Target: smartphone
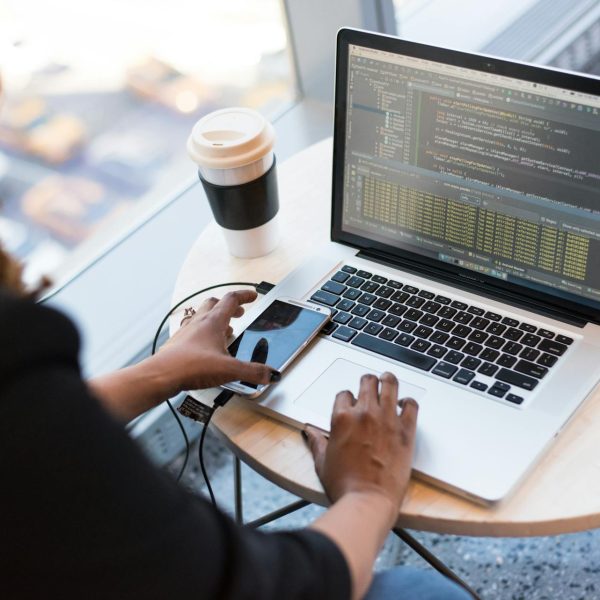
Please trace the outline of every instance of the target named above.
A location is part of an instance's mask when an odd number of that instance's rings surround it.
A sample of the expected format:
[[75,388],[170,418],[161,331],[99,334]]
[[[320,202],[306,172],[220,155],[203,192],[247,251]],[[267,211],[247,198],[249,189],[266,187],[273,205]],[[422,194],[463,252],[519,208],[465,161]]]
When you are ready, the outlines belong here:
[[[243,361],[261,362],[283,372],[311,341],[331,318],[332,313],[328,307],[302,302],[287,298],[279,298],[271,303],[235,340],[228,348],[229,354]],[[268,386],[239,381],[235,381],[225,384],[221,387],[252,398],[258,397]]]

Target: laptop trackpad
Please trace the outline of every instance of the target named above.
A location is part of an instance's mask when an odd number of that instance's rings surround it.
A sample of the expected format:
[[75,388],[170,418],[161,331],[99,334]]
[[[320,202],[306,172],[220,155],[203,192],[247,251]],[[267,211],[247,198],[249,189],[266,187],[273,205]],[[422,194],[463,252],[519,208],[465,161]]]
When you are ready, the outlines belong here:
[[[349,390],[357,397],[361,375],[372,373],[378,376],[382,373],[367,367],[342,359],[336,359],[294,402],[305,411],[309,411],[320,417],[310,424],[329,430],[329,425],[336,394],[343,390]],[[399,380],[399,398],[411,397],[418,401],[427,393],[425,389]]]

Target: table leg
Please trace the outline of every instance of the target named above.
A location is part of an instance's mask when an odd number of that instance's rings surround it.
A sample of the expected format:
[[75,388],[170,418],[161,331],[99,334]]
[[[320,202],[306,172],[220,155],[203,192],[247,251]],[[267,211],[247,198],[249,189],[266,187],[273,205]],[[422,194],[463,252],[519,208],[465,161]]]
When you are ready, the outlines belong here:
[[235,505],[234,509],[235,513],[235,520],[238,525],[243,525],[243,502],[242,487],[241,464],[240,459],[234,455],[234,485]]
[[392,531],[414,551],[418,554],[436,570],[459,585],[469,593],[470,593],[475,600],[480,600],[480,598],[474,590],[463,580],[446,565],[405,530],[401,528],[394,528]]

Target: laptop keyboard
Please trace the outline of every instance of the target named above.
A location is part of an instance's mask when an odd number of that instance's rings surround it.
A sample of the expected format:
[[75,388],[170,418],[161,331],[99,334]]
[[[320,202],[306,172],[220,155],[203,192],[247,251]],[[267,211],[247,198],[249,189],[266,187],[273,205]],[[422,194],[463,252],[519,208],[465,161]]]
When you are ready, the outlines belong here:
[[370,351],[518,405],[523,402],[522,391],[532,391],[567,350],[573,339],[564,335],[422,289],[345,265],[311,295],[310,301],[331,307],[335,315],[321,332],[335,339]]

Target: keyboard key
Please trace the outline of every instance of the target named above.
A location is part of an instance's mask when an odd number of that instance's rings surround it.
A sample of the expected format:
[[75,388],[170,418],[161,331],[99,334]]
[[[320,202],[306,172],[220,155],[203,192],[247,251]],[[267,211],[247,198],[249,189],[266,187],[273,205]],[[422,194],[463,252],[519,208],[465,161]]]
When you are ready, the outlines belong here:
[[453,301],[451,304],[451,306],[461,311],[463,311],[467,309],[468,307],[468,305],[462,302],[458,301]]
[[484,342],[485,346],[489,347],[490,348],[497,349],[501,348],[504,344],[505,340],[501,338],[494,335],[493,335]]
[[406,333],[401,333],[395,341],[396,344],[399,344],[403,346],[408,346],[415,340],[414,336],[410,335]]
[[347,342],[351,340],[356,334],[356,330],[350,328],[345,326],[339,326],[333,334],[333,338],[341,340]]
[[371,278],[371,280],[378,284],[385,284],[387,281],[387,279],[379,275],[373,275]]
[[397,303],[396,303],[389,308],[389,312],[394,315],[398,316],[402,316],[408,309],[405,305]]
[[519,321],[516,320],[508,317],[504,317],[501,322],[509,327],[515,328],[519,325]]
[[482,317],[477,317],[471,321],[470,325],[471,327],[476,329],[483,330],[490,324],[489,320]]
[[445,361],[453,364],[457,364],[461,362],[465,355],[457,351],[452,350],[445,356]]
[[366,281],[362,278],[357,276],[353,276],[346,281],[346,285],[353,288],[359,288]]
[[371,306],[376,309],[386,311],[392,304],[393,303],[389,300],[381,298],[380,298]]
[[432,373],[442,377],[448,379],[454,375],[458,369],[458,367],[443,361],[438,363],[432,371]]
[[467,344],[465,340],[459,337],[452,337],[447,341],[446,346],[451,349],[456,350],[461,350],[464,345]]
[[367,281],[362,285],[361,285],[360,289],[368,293],[374,293],[380,286],[377,284],[371,281]]
[[363,330],[364,332],[369,334],[372,335],[377,335],[383,330],[383,326],[381,324],[373,322],[370,322]]
[[381,322],[381,324],[387,327],[396,327],[399,322],[400,322],[400,318],[394,315],[387,315]]
[[484,383],[476,380],[471,382],[470,387],[471,387],[479,391],[484,391],[489,387]]
[[374,293],[379,296],[383,298],[388,298],[394,293],[394,289],[390,287],[384,286],[380,286],[378,290]]
[[352,314],[360,317],[364,317],[370,310],[368,306],[361,304],[357,304],[354,309],[351,310]]
[[[525,347],[522,351],[519,356],[524,359],[526,360],[533,361],[537,359],[540,354],[540,351],[533,348],[527,347]],[[556,357],[555,360],[556,362]]]
[[442,296],[443,295],[439,295],[435,297],[435,301],[441,304],[445,305],[450,304],[451,300],[450,298]]
[[496,397],[503,398],[506,393],[508,391],[500,387],[496,384],[494,384],[488,391],[487,393]]
[[318,290],[311,296],[310,300],[327,306],[335,306],[339,300],[339,296],[330,293],[322,290]]
[[349,327],[359,330],[363,328],[369,322],[365,319],[360,317],[354,317],[348,324]]
[[496,365],[492,364],[488,362],[485,362],[479,367],[478,372],[484,375],[491,376],[492,376],[498,371],[499,367]]
[[339,312],[333,317],[333,321],[337,323],[345,325],[346,324],[352,319],[352,315],[346,312]]
[[503,354],[497,359],[496,363],[501,366],[510,368],[511,367],[517,362],[517,359],[513,356],[507,354]]
[[450,335],[447,333],[440,331],[436,331],[430,336],[429,340],[433,342],[439,344],[443,344],[449,339]]
[[374,309],[373,308],[366,316],[367,319],[373,321],[378,322],[382,320],[386,315],[386,313],[382,311]]
[[360,296],[362,292],[360,290],[353,288],[349,288],[343,295],[344,298],[354,301],[355,300]]
[[505,344],[505,346],[501,349],[506,353],[515,356],[523,349],[522,345],[516,342],[509,342]]
[[369,272],[364,270],[359,270],[357,273],[358,276],[366,279],[370,279],[372,277],[372,273]]
[[466,337],[472,332],[471,328],[465,325],[459,324],[460,325],[456,325],[452,331],[452,334],[455,336],[462,337]]
[[392,295],[390,299],[395,302],[404,303],[410,296],[406,292],[398,291]]
[[551,331],[544,329],[540,328],[539,330],[538,328],[537,334],[545,338],[550,339],[554,338],[554,333]]
[[529,333],[528,333],[521,339],[521,343],[527,346],[534,347],[540,342],[542,338],[539,336]]
[[480,316],[484,315],[485,311],[479,307],[471,306],[466,311],[470,313],[477,316]]
[[427,352],[427,354],[434,357],[439,359],[443,357],[448,351],[447,349],[442,346],[436,344],[431,347]]
[[352,341],[352,344],[362,348],[412,366],[422,370],[428,371],[436,364],[436,359],[403,347],[397,344],[388,342],[372,336],[360,332]]
[[428,301],[422,306],[422,310],[429,313],[434,314],[440,309],[442,305],[436,302],[432,301]]
[[439,320],[439,318],[434,315],[430,314],[425,314],[420,320],[419,322],[424,325],[431,327],[433,327]]
[[389,328],[385,328],[379,335],[379,337],[385,340],[390,341],[394,340],[398,335],[400,333],[394,329]]
[[506,326],[500,323],[494,322],[487,328],[487,330],[486,331],[494,335],[500,336],[507,328]]
[[474,372],[467,369],[461,368],[458,372],[453,378],[453,380],[464,385],[468,384],[475,376]]
[[489,311],[485,313],[484,317],[492,321],[500,321],[502,317],[499,314],[492,312]]
[[471,341],[478,343],[483,343],[489,336],[490,335],[480,330],[475,330],[469,335],[468,339]]
[[341,283],[345,283],[345,282],[350,276],[347,272],[339,271],[337,273],[333,275],[331,279],[336,282]]
[[348,265],[344,265],[341,269],[343,271],[347,273],[352,274],[356,273],[357,269],[353,267]]
[[417,327],[417,323],[413,321],[407,320],[403,320],[397,327],[398,330],[403,332],[410,333]]
[[510,393],[506,395],[505,400],[506,400],[515,404],[519,405],[523,402],[523,398],[517,395]]
[[425,299],[421,298],[418,296],[411,296],[405,303],[406,305],[410,307],[419,308],[425,303]]
[[458,312],[455,308],[451,308],[450,306],[444,306],[437,314],[442,317],[445,318],[450,319]]
[[344,293],[348,288],[344,285],[331,280],[324,283],[321,289],[325,291],[336,295],[340,295]]
[[512,327],[508,329],[507,329],[502,336],[506,339],[513,341],[518,341],[523,335],[523,331]]
[[395,289],[401,289],[402,285],[400,282],[393,280],[388,280],[387,285]]
[[546,367],[536,364],[530,362],[525,360],[520,360],[513,368],[515,371],[540,379],[544,377],[547,374],[548,370]]
[[567,350],[568,346],[552,340],[548,339],[544,339],[539,345],[538,347],[541,351],[560,356]]
[[419,289],[413,286],[407,284],[405,285],[404,285],[402,289],[406,292],[410,294],[417,294],[419,291]]
[[354,308],[355,304],[353,301],[346,299],[342,299],[336,306],[337,309],[341,311],[349,311],[353,308]]
[[459,312],[453,319],[455,322],[463,324],[468,324],[473,318],[473,316],[465,312]]
[[423,298],[429,300],[433,299],[435,296],[435,294],[431,292],[425,290],[421,290],[418,295]]
[[365,292],[359,297],[358,302],[365,305],[369,306],[375,302],[377,298],[373,295]]
[[421,339],[416,339],[411,346],[411,348],[417,351],[421,352],[425,352],[431,345],[431,343],[425,340]]
[[430,328],[422,325],[419,325],[413,332],[415,336],[425,339],[429,337],[429,336],[433,331],[434,330]]
[[437,323],[435,327],[440,330],[444,332],[448,332],[452,330],[455,326],[454,322],[447,319],[443,319]]
[[404,318],[410,320],[417,321],[422,317],[424,313],[422,311],[412,308],[414,309],[410,309],[404,314]]
[[535,333],[537,328],[535,326],[525,323],[521,323],[518,328],[528,333]]
[[496,374],[496,378],[500,380],[522,388],[528,390],[533,390],[537,385],[539,381],[537,379],[503,368]]
[[462,348],[462,352],[471,356],[476,356],[480,353],[483,348],[481,345],[473,342],[469,342]]
[[339,326],[335,323],[331,321],[330,321],[324,325],[320,331],[320,333],[324,334],[325,335],[329,335],[335,331],[335,330]]
[[537,361],[539,364],[547,367],[551,367],[557,362],[558,358],[558,357],[545,353],[541,355]]
[[496,350],[489,348],[484,348],[484,349],[480,355],[480,359],[492,362],[496,360],[500,354],[500,352]]
[[556,336],[556,342],[563,343],[561,344],[569,345],[574,341],[572,338],[562,335],[561,336],[560,334]]
[[472,356],[468,356],[461,362],[461,366],[468,369],[474,370],[481,364],[481,360],[478,359]]

